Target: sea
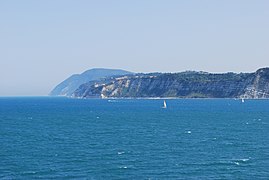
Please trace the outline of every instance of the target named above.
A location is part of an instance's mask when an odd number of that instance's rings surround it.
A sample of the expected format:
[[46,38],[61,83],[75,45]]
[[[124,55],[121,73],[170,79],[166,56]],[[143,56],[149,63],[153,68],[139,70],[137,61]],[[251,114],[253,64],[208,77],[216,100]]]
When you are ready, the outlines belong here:
[[252,179],[269,179],[269,100],[250,100],[246,99],[244,103],[235,99],[166,99],[167,108],[162,108],[164,99],[78,99],[46,97],[0,97],[0,179],[134,179]]

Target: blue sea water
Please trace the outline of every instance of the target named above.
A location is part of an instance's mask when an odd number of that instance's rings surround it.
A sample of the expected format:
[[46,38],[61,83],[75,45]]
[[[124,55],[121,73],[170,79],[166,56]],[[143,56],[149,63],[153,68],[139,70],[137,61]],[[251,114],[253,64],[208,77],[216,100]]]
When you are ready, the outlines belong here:
[[91,99],[77,99],[42,97],[18,97],[14,98],[0,98],[0,179],[269,179],[269,100],[246,100],[244,104],[240,100],[226,99],[184,99],[166,100],[168,109],[162,109],[163,100],[145,100],[123,99],[113,100]]

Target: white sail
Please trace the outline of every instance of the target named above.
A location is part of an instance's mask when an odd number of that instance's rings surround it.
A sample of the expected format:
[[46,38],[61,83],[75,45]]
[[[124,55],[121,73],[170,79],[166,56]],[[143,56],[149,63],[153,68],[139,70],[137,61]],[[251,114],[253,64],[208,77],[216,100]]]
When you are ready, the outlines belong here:
[[165,100],[164,99],[163,108],[167,108],[167,105]]
[[244,103],[244,98],[243,99],[242,97],[241,102]]

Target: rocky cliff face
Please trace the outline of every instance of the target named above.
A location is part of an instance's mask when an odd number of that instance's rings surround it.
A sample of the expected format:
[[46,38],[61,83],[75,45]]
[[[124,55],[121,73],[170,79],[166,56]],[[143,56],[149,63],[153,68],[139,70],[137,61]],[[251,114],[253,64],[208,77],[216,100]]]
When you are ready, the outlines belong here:
[[269,68],[264,68],[252,73],[243,73],[237,74],[233,73],[215,74],[200,72],[189,72],[169,74],[149,74],[131,75],[108,79],[104,81],[96,82],[93,81],[82,85],[72,94],[73,97],[86,98],[97,97],[106,98],[135,97],[133,98],[146,97],[168,97],[191,98],[265,98],[269,98]]
[[244,94],[241,95],[241,97],[252,98],[269,98],[269,68],[263,68],[258,70],[254,73],[253,74],[253,80],[249,86],[245,89]]

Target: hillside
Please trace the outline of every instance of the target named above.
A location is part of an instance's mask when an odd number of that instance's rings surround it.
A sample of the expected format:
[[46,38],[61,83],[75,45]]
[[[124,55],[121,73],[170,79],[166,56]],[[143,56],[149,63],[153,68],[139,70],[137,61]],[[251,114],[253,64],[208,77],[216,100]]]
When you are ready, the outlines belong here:
[[75,90],[79,88],[79,86],[90,81],[99,80],[99,79],[117,75],[123,75],[130,74],[132,73],[127,71],[116,69],[110,69],[98,68],[94,68],[96,69],[91,69],[86,71],[81,74],[76,74],[71,76],[56,86],[50,93],[51,96],[70,96]]
[[253,73],[229,73],[217,74],[201,72],[163,73],[165,74],[145,74],[129,75],[107,79],[102,81],[91,81],[80,86],[72,95],[72,97],[81,98],[90,98],[94,97],[107,98],[123,98],[164,97],[191,98],[242,98],[240,97],[249,98],[269,98],[269,68],[262,68]]

